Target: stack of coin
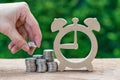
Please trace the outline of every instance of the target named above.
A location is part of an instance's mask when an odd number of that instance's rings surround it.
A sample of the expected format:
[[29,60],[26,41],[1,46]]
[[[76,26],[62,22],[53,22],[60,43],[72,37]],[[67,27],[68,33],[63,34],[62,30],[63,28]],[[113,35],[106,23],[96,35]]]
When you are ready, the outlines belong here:
[[35,72],[36,70],[36,64],[35,63],[36,59],[34,58],[26,58],[25,60],[26,68],[26,72]]
[[47,62],[48,70],[48,72],[56,72],[58,70],[58,66],[56,62]]
[[54,51],[51,49],[48,49],[44,50],[44,51],[43,55],[47,62],[53,62],[54,60]]
[[35,71],[40,72],[46,72],[47,70],[46,60],[44,59],[36,59],[37,70]]
[[[25,62],[26,64],[26,71],[29,72],[36,72],[34,71],[42,73],[47,71],[50,72],[56,72],[58,70],[58,66],[56,62],[54,62],[54,51],[51,49],[48,49],[44,50],[44,51],[43,55],[37,54],[38,55],[33,55],[33,58],[26,58]],[[35,43],[29,42],[29,46],[31,47],[35,47],[34,44]]]

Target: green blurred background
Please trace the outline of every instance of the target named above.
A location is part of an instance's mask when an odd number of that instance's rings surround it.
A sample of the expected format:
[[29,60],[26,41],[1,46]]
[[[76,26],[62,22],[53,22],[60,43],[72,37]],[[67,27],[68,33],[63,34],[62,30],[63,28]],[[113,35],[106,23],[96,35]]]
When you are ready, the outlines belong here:
[[[98,52],[96,57],[99,58],[120,58],[120,0],[0,0],[0,3],[16,2],[20,2],[23,1],[27,2],[29,6],[31,11],[39,23],[42,33],[43,37],[41,45],[42,46],[33,53],[36,54],[42,54],[44,49],[53,49],[53,43],[54,39],[58,32],[51,33],[51,24],[55,17],[56,18],[60,18],[58,17],[65,18],[68,22],[68,24],[72,23],[71,19],[74,17],[78,17],[80,19],[79,22],[80,24],[84,24],[83,22],[85,18],[92,17],[96,17],[100,23],[101,27],[101,28],[100,32],[94,32],[97,38],[99,46]],[[79,49],[77,50],[61,50],[64,56],[68,58],[78,58],[87,56],[90,50],[91,45],[89,39],[84,33],[78,32],[78,37]],[[2,34],[0,34],[0,58],[20,58],[31,57],[27,53],[21,50],[15,54],[11,54],[7,47],[10,41],[10,39],[4,35]],[[62,43],[70,42],[73,42],[73,32],[69,32],[62,40],[61,39]]]

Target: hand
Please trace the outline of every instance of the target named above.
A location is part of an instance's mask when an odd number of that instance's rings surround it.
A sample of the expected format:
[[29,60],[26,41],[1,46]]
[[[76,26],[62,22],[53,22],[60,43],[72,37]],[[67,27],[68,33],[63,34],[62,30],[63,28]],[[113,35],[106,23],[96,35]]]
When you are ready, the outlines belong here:
[[31,49],[29,47],[26,41],[26,39],[29,39],[30,41],[34,41],[38,48],[39,47],[40,47],[41,40],[42,38],[41,32],[39,28],[39,25],[31,13],[27,4],[28,3],[22,2],[18,2],[20,3],[12,3],[0,4],[0,32],[8,36],[11,40],[10,45],[9,43],[8,48],[12,51],[10,52],[15,53],[19,50],[22,49],[32,55],[33,51],[34,53],[35,48]]

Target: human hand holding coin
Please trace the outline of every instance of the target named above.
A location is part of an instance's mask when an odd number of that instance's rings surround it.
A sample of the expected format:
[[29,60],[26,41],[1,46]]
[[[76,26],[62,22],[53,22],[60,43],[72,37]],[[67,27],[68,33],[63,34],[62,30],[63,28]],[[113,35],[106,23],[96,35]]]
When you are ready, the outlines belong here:
[[35,42],[36,46],[39,47],[40,47],[41,40],[42,38],[41,31],[40,31],[38,22],[36,21],[34,17],[30,11],[29,7],[28,7],[27,3],[23,2],[20,2],[16,3],[10,3],[0,4],[0,32],[8,36],[11,40],[10,45],[9,43],[8,48],[12,51],[10,52],[15,53],[19,50],[22,49],[27,52],[31,55],[32,55],[33,51],[34,53],[35,48],[30,49],[29,45],[27,44],[26,39],[30,39],[28,40]]

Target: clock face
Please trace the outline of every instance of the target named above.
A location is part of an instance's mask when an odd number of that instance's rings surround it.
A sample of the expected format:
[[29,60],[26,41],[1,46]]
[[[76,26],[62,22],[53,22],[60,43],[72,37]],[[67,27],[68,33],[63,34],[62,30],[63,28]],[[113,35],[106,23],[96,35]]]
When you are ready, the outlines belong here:
[[[89,37],[85,34],[83,32],[77,31],[77,37],[78,49],[61,49],[63,48],[60,49],[62,54],[65,56],[63,57],[70,58],[84,58],[89,54],[91,47],[91,43]],[[70,43],[74,44],[74,31],[72,31],[68,33],[63,36],[61,40],[60,44],[66,44]]]
[[[88,59],[86,58],[88,58],[92,59],[89,61],[93,60],[93,59],[95,56],[97,47],[95,47],[97,44],[96,44],[96,40],[94,34],[90,31],[84,26],[82,25],[76,26],[76,27],[72,25],[73,26],[67,26],[60,31],[57,35],[55,39],[54,45],[54,49],[57,57],[59,61],[60,60],[65,60],[67,58],[83,58],[85,60],[84,58]],[[77,44],[78,46],[78,48],[77,49],[73,48],[75,47],[74,44]],[[95,44],[96,45],[90,45],[93,44],[94,44],[94,43],[90,41],[92,41],[92,38],[94,42],[95,40]],[[76,32],[76,37],[74,37],[75,35],[75,30]],[[80,61],[82,60],[78,61],[78,62],[82,62],[84,60]],[[93,49],[92,49],[93,47],[95,48]],[[72,49],[71,47],[72,45]],[[73,60],[72,62],[74,62]],[[90,54],[91,53],[93,54]]]

